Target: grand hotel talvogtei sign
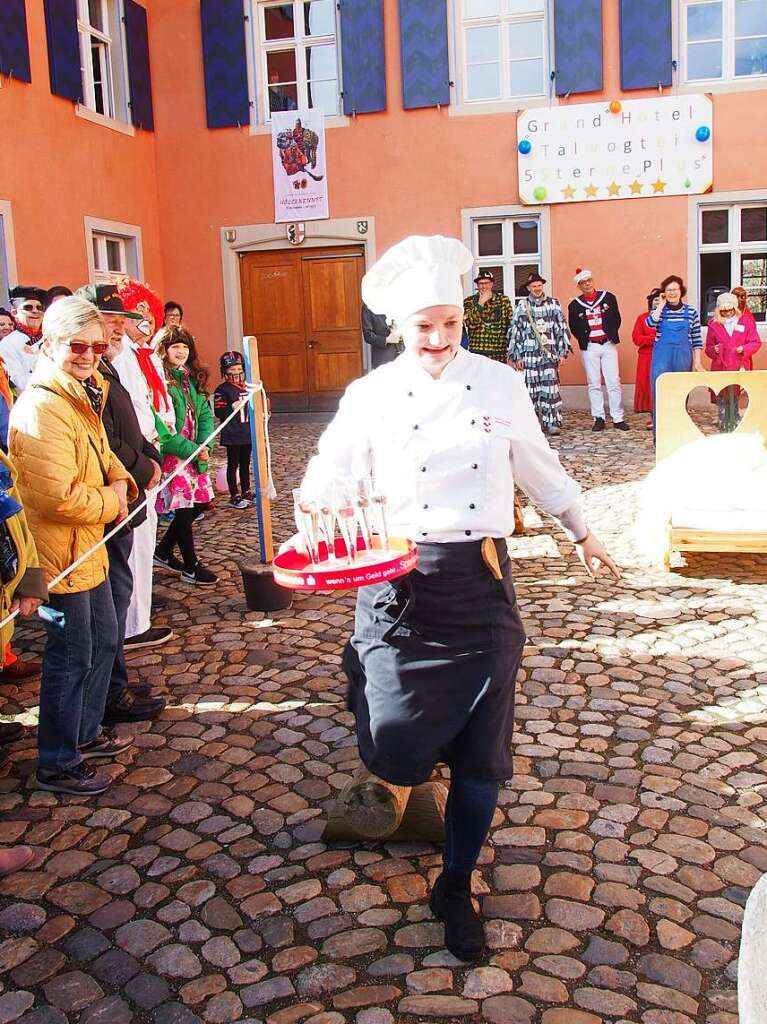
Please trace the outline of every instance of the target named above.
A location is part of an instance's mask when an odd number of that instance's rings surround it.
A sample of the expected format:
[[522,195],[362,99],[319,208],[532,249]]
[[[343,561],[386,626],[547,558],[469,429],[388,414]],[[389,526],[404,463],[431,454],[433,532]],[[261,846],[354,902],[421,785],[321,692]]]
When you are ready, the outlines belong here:
[[517,116],[519,189],[521,202],[534,205],[705,193],[711,189],[713,178],[713,106],[709,96],[687,95],[527,109]]

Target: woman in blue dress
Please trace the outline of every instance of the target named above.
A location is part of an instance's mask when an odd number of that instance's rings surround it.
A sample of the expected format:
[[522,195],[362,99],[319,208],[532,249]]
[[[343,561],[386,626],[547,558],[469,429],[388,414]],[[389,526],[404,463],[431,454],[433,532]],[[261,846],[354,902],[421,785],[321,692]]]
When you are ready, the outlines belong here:
[[656,329],[656,337],[653,349],[651,369],[651,381],[653,400],[653,430],[655,436],[656,412],[656,381],[662,373],[698,371],[703,371],[702,354],[703,346],[699,313],[693,306],[683,301],[686,294],[686,288],[682,278],[676,275],[670,275],[661,282],[660,302],[656,308],[650,311],[646,321],[647,325]]

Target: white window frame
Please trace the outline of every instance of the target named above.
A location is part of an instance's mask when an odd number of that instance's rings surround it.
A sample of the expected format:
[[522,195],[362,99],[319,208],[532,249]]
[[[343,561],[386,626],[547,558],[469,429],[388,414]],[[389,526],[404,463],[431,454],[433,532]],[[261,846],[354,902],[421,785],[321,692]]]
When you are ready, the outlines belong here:
[[[767,206],[767,191],[745,190],[707,194],[704,198],[700,196],[689,197],[688,214],[688,278],[690,295],[695,298],[696,308],[700,309],[700,257],[702,253],[727,252],[731,253],[731,275],[730,286],[737,286],[740,282],[740,256],[767,251],[767,242],[740,242],[740,210],[747,207]],[[729,210],[728,243],[712,243],[702,246],[702,212],[722,209]],[[757,330],[763,341],[767,341],[767,322],[757,322]],[[704,335],[708,325],[702,324]]]
[[[101,5],[103,22],[109,26],[109,32],[97,29],[90,24],[88,0],[77,0],[78,26],[83,94],[83,102],[77,106],[77,113],[87,119],[113,127],[118,125],[132,128],[129,124],[129,90],[126,42],[124,28],[124,9],[122,0],[95,0]],[[104,87],[104,111],[97,110],[95,86],[91,57],[91,40],[96,40],[104,47],[105,57],[103,64],[106,76]]]
[[[264,41],[265,31],[263,9],[269,6],[285,6],[273,0],[244,0],[244,13],[251,30],[246,34],[246,42],[251,119],[250,134],[265,134],[271,132],[271,116],[268,97],[267,53],[271,51],[290,50],[296,51],[298,106],[305,108],[307,103],[307,81],[301,70],[306,65],[302,55],[306,47],[333,43],[336,50],[338,97],[338,114],[325,114],[325,128],[347,126],[351,119],[342,114],[342,100],[343,88],[339,5],[334,0],[335,34],[333,40],[329,35],[313,37],[294,37],[290,40]],[[303,0],[286,0],[297,14]],[[302,24],[302,20],[294,16],[294,24]]]
[[[515,97],[505,96],[492,100],[467,100],[467,90],[464,40],[466,27],[463,18],[464,0],[449,0],[449,28],[450,36],[449,57],[451,82],[454,88],[454,100],[448,108],[449,116],[464,116],[510,112],[537,107],[559,105],[559,98],[555,96],[551,79],[551,71],[554,66],[553,0],[544,0],[543,23],[544,38],[543,57],[543,91],[539,94]],[[507,73],[508,58],[507,54],[508,40],[506,26],[513,21],[540,21],[540,14],[521,15],[517,16],[505,14],[483,19],[472,19],[472,25],[491,24],[501,21],[501,58],[504,81]]]
[[[96,218],[85,217],[85,235],[89,280],[94,283],[115,283],[126,275],[139,280],[143,279],[142,231],[140,226]],[[120,272],[105,270],[98,266],[94,254],[94,241],[100,255],[99,262],[106,266],[106,243],[110,240],[118,242],[120,246],[122,267]]]
[[[9,289],[18,281],[13,220],[11,201],[5,200],[0,200],[0,271],[5,278],[5,283]],[[6,306],[7,296],[0,289],[0,306]]]
[[[542,276],[550,278],[551,252],[550,212],[548,206],[511,205],[507,206],[472,208],[461,211],[462,239],[475,257],[470,280],[464,281],[466,296],[476,290],[472,280],[483,266],[503,266],[505,293],[513,303],[520,300],[521,296],[516,296],[514,290],[508,291],[509,282],[513,282],[513,268],[517,265],[538,263]],[[536,220],[538,224],[538,253],[515,255],[508,250],[506,240],[511,232],[511,223],[521,220]],[[503,243],[504,252],[501,257],[478,257],[477,230],[480,224],[503,222]]]
[[735,33],[735,0],[710,0],[710,2],[723,2],[723,18],[722,37],[723,55],[722,74],[721,78],[688,80],[687,75],[688,52],[687,48],[686,13],[687,7],[695,3],[704,3],[708,0],[676,0],[676,15],[673,20],[673,51],[677,56],[677,77],[680,91],[689,92],[717,92],[748,91],[767,88],[767,74],[736,77],[734,73]]

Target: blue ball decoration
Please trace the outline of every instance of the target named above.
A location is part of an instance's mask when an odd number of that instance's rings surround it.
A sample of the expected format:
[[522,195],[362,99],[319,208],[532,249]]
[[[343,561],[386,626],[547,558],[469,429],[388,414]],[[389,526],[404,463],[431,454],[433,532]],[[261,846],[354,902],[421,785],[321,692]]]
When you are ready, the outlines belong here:
[[532,144],[528,139],[524,139],[519,142],[518,147],[519,152],[524,155],[528,155],[532,149]]
[[696,139],[700,142],[706,142],[710,139],[711,135],[711,129],[707,126],[703,125],[698,127],[695,133]]

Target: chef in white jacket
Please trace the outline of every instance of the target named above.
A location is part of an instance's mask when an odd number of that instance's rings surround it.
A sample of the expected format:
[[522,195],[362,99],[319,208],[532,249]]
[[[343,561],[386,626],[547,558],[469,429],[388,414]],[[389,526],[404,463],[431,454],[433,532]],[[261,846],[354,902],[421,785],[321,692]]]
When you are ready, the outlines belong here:
[[525,637],[517,605],[504,538],[512,533],[514,484],[559,521],[589,572],[596,576],[602,566],[619,573],[601,544],[588,530],[580,505],[580,486],[568,476],[542,432],[520,372],[460,348],[463,299],[461,278],[472,266],[472,253],[455,238],[413,236],[392,247],[362,279],[362,296],[367,307],[396,321],[406,349],[399,359],[350,384],[308,467],[301,489],[305,499],[328,502],[338,479],[373,477],[376,489],[387,496],[390,532],[417,540],[420,564],[408,577],[359,589],[353,635],[343,657],[350,684],[349,701],[356,718],[359,754],[371,772],[393,783],[412,786],[428,781],[437,762],[448,764],[452,779],[446,811],[443,870],[432,891],[431,908],[445,924],[446,947],[462,960],[477,961],[487,955],[482,924],[471,903],[471,875],[490,826],[501,782],[512,776],[511,746],[515,685]]

